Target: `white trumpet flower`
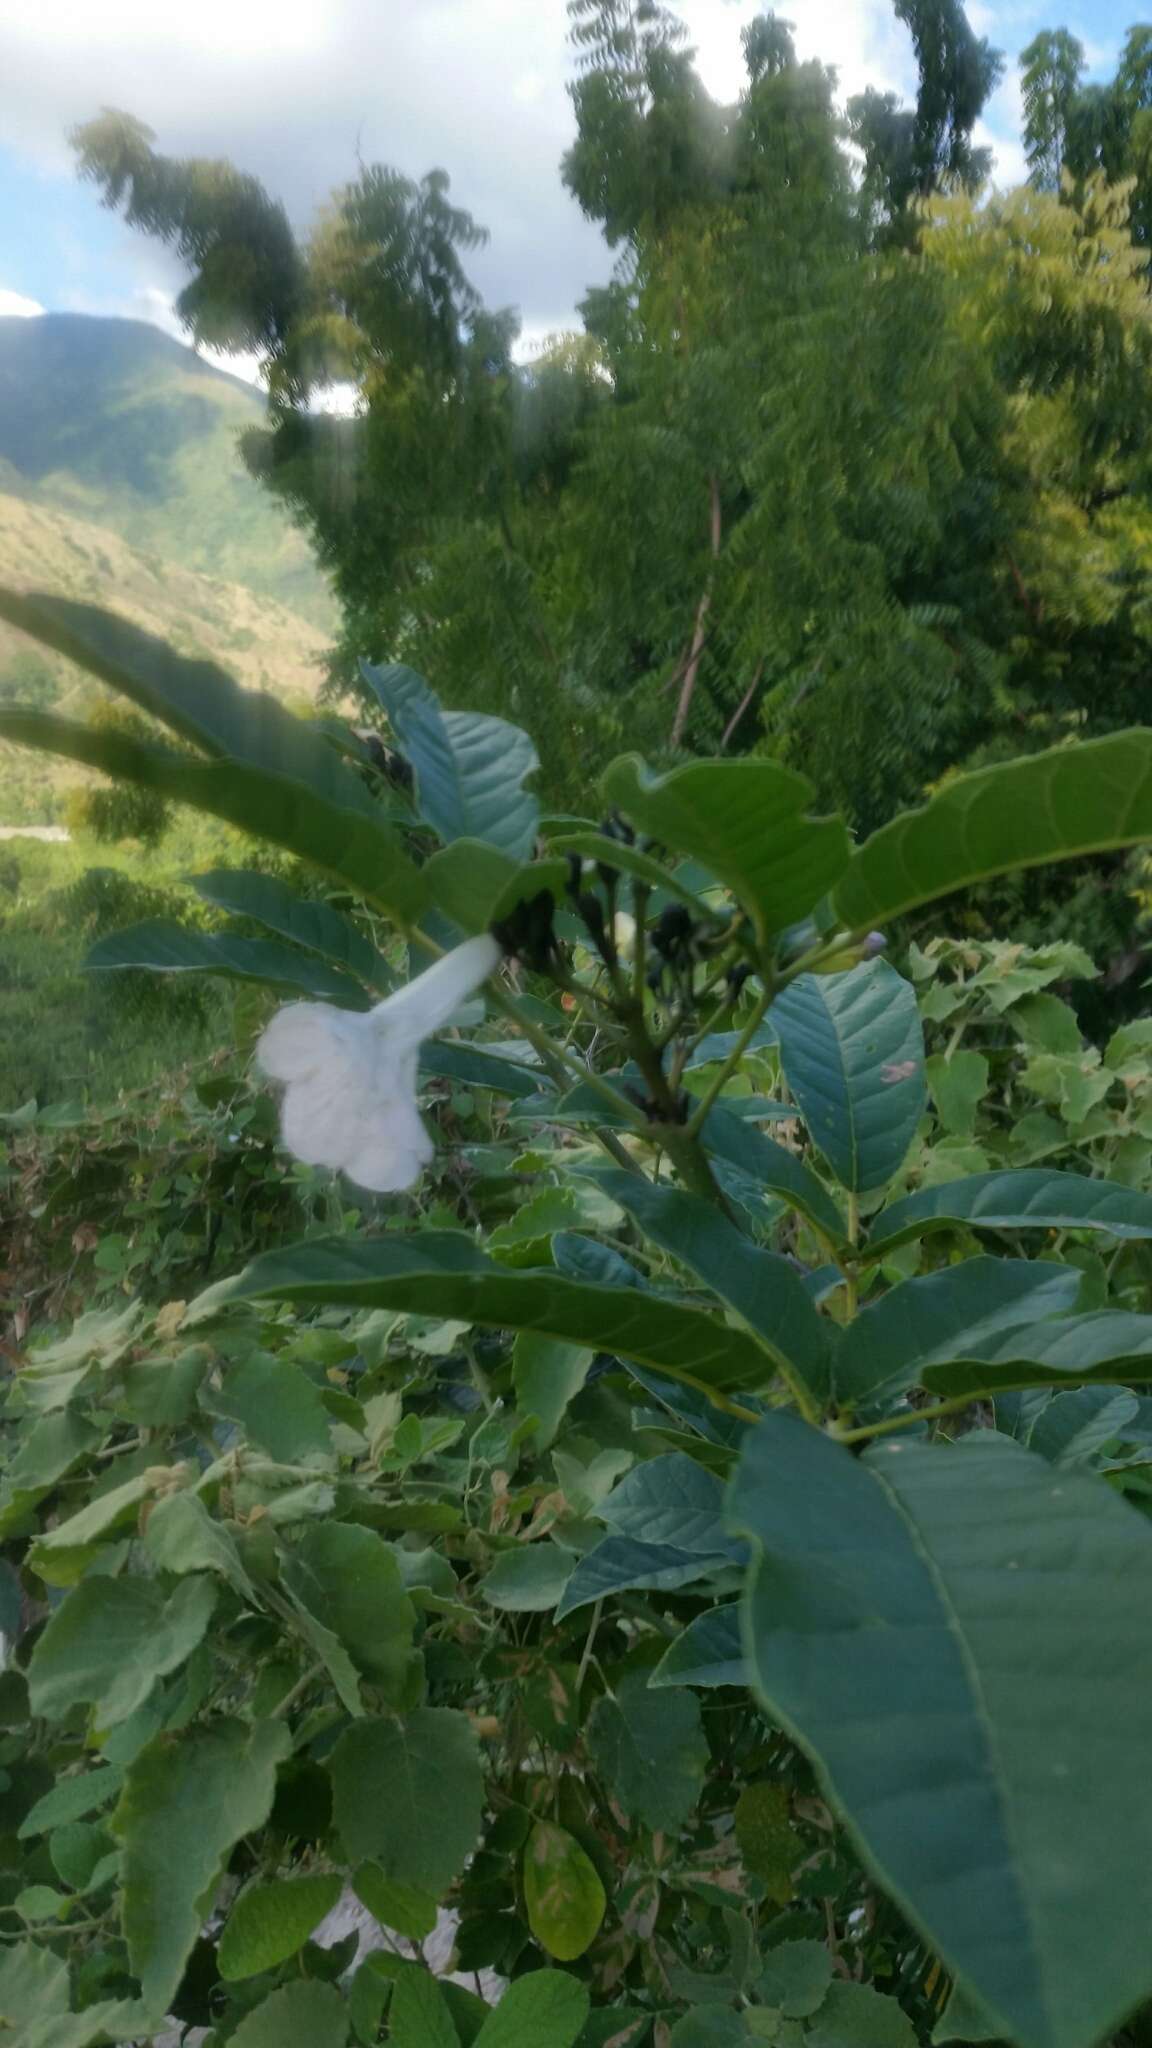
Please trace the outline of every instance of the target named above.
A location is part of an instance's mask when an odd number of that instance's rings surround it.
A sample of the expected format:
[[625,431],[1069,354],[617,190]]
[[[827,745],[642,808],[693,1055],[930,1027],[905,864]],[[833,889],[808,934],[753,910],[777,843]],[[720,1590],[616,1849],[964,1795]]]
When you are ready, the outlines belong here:
[[465,942],[367,1013],[350,1012],[322,1003],[295,1003],[279,1010],[261,1036],[255,1054],[266,1077],[286,1085],[280,1114],[283,1143],[301,1162],[342,1170],[358,1187],[377,1192],[396,1192],[412,1186],[433,1157],[434,1147],[419,1114],[416,1097],[420,1043],[443,1027],[499,964],[503,949],[486,933]]

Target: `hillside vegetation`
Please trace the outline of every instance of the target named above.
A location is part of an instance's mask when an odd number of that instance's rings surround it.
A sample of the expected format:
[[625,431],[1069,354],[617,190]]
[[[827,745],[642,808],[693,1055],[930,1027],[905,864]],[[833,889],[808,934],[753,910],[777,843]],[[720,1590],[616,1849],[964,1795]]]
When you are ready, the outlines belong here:
[[250,386],[212,367],[189,349],[145,323],[50,313],[35,320],[0,318],[0,487],[36,505],[105,527],[153,561],[244,585],[298,612],[320,629],[331,629],[335,616],[328,589],[303,536],[246,471],[237,445],[239,433],[264,421],[264,401]]

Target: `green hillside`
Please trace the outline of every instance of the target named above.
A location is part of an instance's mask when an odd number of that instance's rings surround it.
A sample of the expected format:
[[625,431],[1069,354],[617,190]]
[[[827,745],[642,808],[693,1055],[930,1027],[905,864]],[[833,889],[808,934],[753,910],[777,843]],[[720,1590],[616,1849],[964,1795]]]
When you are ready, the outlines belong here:
[[[186,656],[214,661],[247,687],[266,690],[290,702],[314,700],[323,677],[328,636],[295,612],[246,586],[214,579],[132,548],[118,534],[0,490],[0,580],[17,589],[38,590],[110,607]],[[0,743],[0,826],[57,821],[69,789],[92,778],[52,758]],[[53,703],[75,715],[94,694],[75,668],[34,645],[26,636],[0,622],[0,699]]]
[[[0,490],[110,530],[151,560],[251,588],[328,630],[334,619],[332,600],[305,540],[244,468],[236,443],[239,431],[262,422],[264,403],[252,387],[210,366],[181,344],[145,323],[49,313],[36,319],[0,318]],[[111,588],[100,599],[115,604]]]

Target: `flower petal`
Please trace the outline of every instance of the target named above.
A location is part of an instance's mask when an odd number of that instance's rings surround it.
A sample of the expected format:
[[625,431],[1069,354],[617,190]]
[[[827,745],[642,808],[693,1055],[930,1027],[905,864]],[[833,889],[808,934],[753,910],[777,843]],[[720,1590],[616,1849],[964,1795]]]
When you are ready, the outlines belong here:
[[468,939],[373,1009],[371,1016],[390,1033],[415,1045],[442,1028],[500,963],[503,948],[487,933]]

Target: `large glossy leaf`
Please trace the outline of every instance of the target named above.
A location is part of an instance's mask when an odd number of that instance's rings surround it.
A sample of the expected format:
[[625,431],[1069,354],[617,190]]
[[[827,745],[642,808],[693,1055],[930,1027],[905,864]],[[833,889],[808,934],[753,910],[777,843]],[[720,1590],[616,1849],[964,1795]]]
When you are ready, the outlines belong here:
[[733,1565],[733,1556],[613,1534],[594,1546],[579,1560],[556,1603],[557,1620],[592,1602],[630,1590],[672,1591],[697,1582],[710,1580]]
[[167,726],[181,738],[215,756],[243,762],[302,784],[333,805],[371,818],[378,808],[365,782],[344,761],[322,733],[291,713],[275,695],[245,689],[213,663],[181,656],[167,644],[124,619],[96,607],[40,593],[21,596],[0,589],[0,616],[64,654]]
[[958,1447],[888,1442],[859,1460],[793,1416],[773,1415],[749,1436],[732,1496],[731,1523],[759,1546],[745,1601],[745,1645],[767,1710],[806,1748],[877,1877],[1022,2048],[1092,2048],[1152,1986],[1152,1962],[1144,1936],[1152,1903],[1152,1812],[1134,1793],[1152,1737],[1152,1530],[1100,1481],[1060,1472],[993,1432],[975,1432]]
[[885,1255],[895,1245],[937,1229],[961,1226],[1000,1230],[1043,1229],[1087,1229],[1123,1239],[1152,1238],[1152,1195],[1112,1182],[1038,1167],[1008,1171],[976,1174],[940,1186],[923,1189],[881,1211],[873,1220],[864,1257],[871,1259]]
[[396,978],[369,939],[348,918],[324,901],[301,897],[276,877],[251,871],[222,869],[188,877],[191,886],[202,899],[227,912],[252,919],[286,940],[317,955],[377,992],[392,988]]
[[925,1388],[946,1395],[994,1393],[1006,1389],[1092,1380],[1111,1382],[1120,1377],[1144,1383],[1152,1378],[1152,1316],[1107,1310],[1002,1331],[976,1346],[957,1339],[951,1359],[923,1363],[919,1377]]
[[605,792],[639,828],[677,853],[692,855],[729,888],[750,914],[762,938],[779,932],[802,919],[836,882],[849,860],[848,834],[840,818],[811,818],[807,814],[815,792],[806,778],[768,759],[693,763],[663,776],[653,775],[637,755],[613,762],[604,779]]
[[733,1187],[762,1199],[773,1196],[785,1201],[835,1245],[845,1238],[845,1224],[834,1200],[818,1177],[791,1151],[755,1127],[739,1113],[737,1104],[718,1103],[706,1118],[700,1141],[711,1158],[735,1170],[738,1178]]
[[924,807],[897,817],[861,845],[834,889],[837,914],[853,930],[863,932],[923,904],[990,877],[1024,867],[1120,848],[1152,839],[1152,732],[1137,729],[1071,746],[1064,746],[952,779]]
[[529,855],[537,833],[539,809],[536,797],[523,789],[523,782],[540,766],[536,750],[528,735],[503,719],[475,712],[445,711],[424,679],[405,665],[374,666],[362,662],[361,671],[386,712],[398,743],[414,770],[419,813],[446,844],[465,837],[485,841],[518,860]]
[[431,1039],[422,1044],[420,1056],[420,1071],[431,1076],[457,1081],[468,1087],[486,1088],[514,1099],[533,1097],[540,1093],[549,1094],[552,1085],[548,1076],[537,1066],[507,1057],[496,1049],[470,1041]]
[[613,1171],[597,1174],[598,1182],[641,1226],[647,1235],[705,1282],[734,1311],[762,1345],[772,1365],[800,1379],[816,1401],[824,1401],[832,1391],[828,1331],[795,1269],[783,1258],[754,1244],[702,1197],[655,1185],[635,1175]]
[[744,1547],[733,1541],[723,1522],[723,1486],[717,1476],[680,1451],[641,1462],[610,1494],[597,1511],[612,1533],[581,1558],[566,1587],[557,1610],[558,1618],[605,1595],[631,1588],[672,1590],[746,1561]]
[[834,1372],[836,1399],[842,1407],[871,1409],[892,1400],[918,1381],[923,1367],[939,1358],[983,1356],[983,1343],[1015,1325],[1039,1323],[1044,1317],[1064,1314],[1075,1305],[1082,1281],[1078,1269],[1047,1262],[980,1257],[904,1282],[864,1309],[846,1329],[836,1355]]
[[372,1242],[350,1238],[319,1239],[255,1259],[240,1275],[208,1290],[192,1305],[188,1320],[201,1319],[238,1300],[273,1299],[401,1309],[505,1329],[532,1329],[549,1336],[583,1343],[725,1388],[761,1384],[772,1377],[771,1362],[753,1338],[702,1311],[638,1289],[571,1281],[553,1270],[509,1269],[489,1260],[462,1234],[426,1231],[410,1238],[396,1236]]
[[291,1750],[291,1735],[283,1723],[267,1721],[254,1725],[218,1720],[172,1736],[157,1735],[132,1763],[112,1824],[122,1843],[123,1926],[132,1972],[139,1978],[145,2003],[158,2019],[167,2012],[204,1919],[205,1899],[234,1843],[265,1824],[274,1796],[276,1768]]
[[913,988],[883,960],[873,960],[841,974],[800,976],[777,997],[769,1014],[778,1034],[783,1071],[813,1140],[845,1187],[858,1194],[884,1185],[899,1168],[912,1141],[925,1104],[923,1037]]
[[189,929],[164,919],[150,919],[97,939],[83,962],[86,972],[118,971],[136,969],[156,973],[203,973],[266,984],[356,1009],[366,1008],[369,1000],[360,984],[319,958],[272,941],[247,939],[227,933],[210,934]]
[[287,774],[237,760],[206,760],[138,740],[125,733],[91,727],[39,712],[0,708],[0,737],[72,760],[223,819],[240,830],[270,841],[316,866],[403,921],[417,916],[426,901],[426,884],[383,819],[343,804],[344,784],[337,797],[321,793]]

